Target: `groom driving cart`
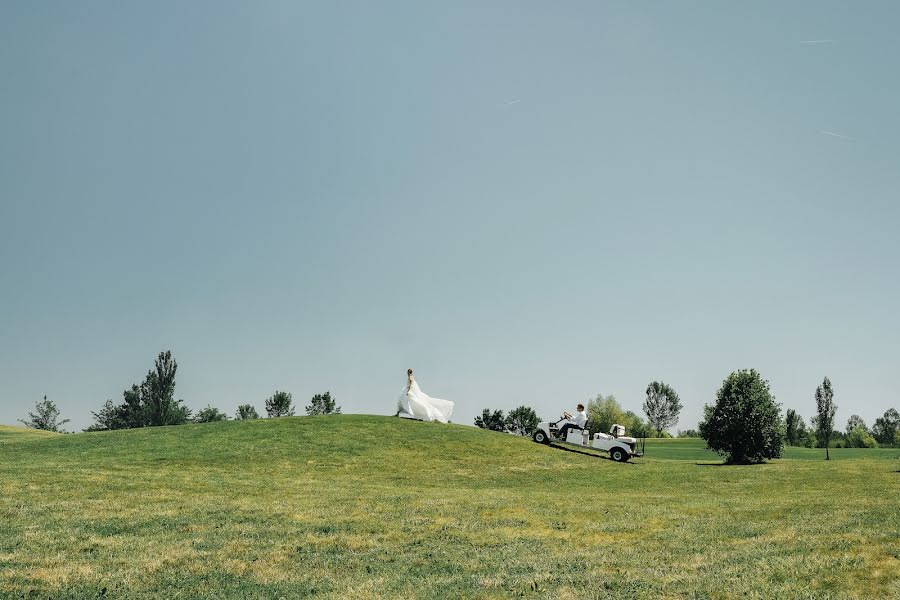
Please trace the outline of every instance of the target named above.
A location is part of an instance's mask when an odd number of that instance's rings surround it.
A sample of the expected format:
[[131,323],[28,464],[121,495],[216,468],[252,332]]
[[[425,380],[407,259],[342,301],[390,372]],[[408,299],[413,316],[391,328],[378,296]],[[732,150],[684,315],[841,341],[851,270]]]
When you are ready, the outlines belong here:
[[562,413],[567,420],[559,430],[557,434],[558,438],[565,441],[567,433],[571,429],[583,430],[587,421],[587,417],[584,405],[579,403],[576,408],[576,412],[574,416],[568,412]]
[[591,449],[609,453],[609,457],[618,462],[627,462],[630,458],[644,456],[643,439],[639,448],[637,439],[625,435],[625,427],[619,424],[612,424],[609,435],[598,431],[591,436],[586,429],[588,422],[584,404],[578,404],[575,415],[565,412],[563,418],[556,422],[540,422],[532,437],[535,442],[557,448],[574,447],[584,449]]

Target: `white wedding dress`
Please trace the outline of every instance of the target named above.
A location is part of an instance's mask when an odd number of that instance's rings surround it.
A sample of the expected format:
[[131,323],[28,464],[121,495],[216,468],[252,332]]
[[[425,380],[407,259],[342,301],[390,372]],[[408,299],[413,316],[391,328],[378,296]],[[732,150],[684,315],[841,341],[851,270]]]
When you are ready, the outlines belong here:
[[445,423],[449,422],[454,408],[454,402],[430,397],[423,393],[414,378],[410,377],[407,385],[404,389],[398,401],[399,416],[403,417],[420,419],[424,421],[437,421]]

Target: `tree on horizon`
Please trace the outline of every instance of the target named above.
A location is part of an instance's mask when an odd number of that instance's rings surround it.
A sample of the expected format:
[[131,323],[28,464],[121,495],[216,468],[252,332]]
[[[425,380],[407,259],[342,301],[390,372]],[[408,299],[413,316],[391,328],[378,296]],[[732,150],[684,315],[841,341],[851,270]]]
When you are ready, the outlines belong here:
[[832,385],[828,377],[825,377],[821,385],[817,387],[815,395],[817,409],[816,424],[816,433],[820,446],[826,448],[826,460],[830,460],[829,449],[830,442],[833,435],[836,406],[833,399],[833,390]]
[[60,433],[65,432],[60,428],[66,423],[70,422],[70,419],[59,420],[60,412],[53,401],[49,401],[45,394],[42,401],[38,401],[35,405],[35,412],[29,412],[27,421],[21,419],[17,420],[29,428]]
[[677,424],[680,412],[682,408],[678,394],[668,385],[661,382],[654,381],[646,388],[646,397],[643,407],[645,413],[651,426],[657,430],[657,437],[661,437],[662,431]]
[[336,405],[335,400],[330,393],[330,391],[327,391],[323,394],[317,394],[312,397],[311,404],[305,407],[307,415],[312,416],[316,415],[341,414],[341,407]]
[[704,419],[699,426],[701,436],[706,440],[708,448],[724,456],[728,464],[759,463],[766,459],[781,458],[785,434],[780,408],[771,394],[768,383],[755,369],[735,371],[727,377],[717,392],[715,404],[704,406]]
[[294,416],[294,408],[292,402],[292,396],[289,392],[276,391],[271,397],[265,400],[265,407],[269,418],[276,418],[286,416]]

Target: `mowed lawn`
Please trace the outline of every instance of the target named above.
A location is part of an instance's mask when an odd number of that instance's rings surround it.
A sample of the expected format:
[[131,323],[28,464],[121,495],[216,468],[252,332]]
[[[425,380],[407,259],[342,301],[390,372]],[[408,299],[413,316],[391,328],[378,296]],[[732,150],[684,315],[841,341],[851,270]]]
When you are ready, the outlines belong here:
[[257,598],[508,598],[900,598],[900,450],[834,450],[828,463],[820,450],[788,449],[785,459],[757,466],[720,466],[699,440],[648,441],[648,457],[624,464],[542,446],[529,440],[463,426],[419,423],[391,417],[347,416],[289,418],[71,435],[47,435],[0,427],[0,597]]

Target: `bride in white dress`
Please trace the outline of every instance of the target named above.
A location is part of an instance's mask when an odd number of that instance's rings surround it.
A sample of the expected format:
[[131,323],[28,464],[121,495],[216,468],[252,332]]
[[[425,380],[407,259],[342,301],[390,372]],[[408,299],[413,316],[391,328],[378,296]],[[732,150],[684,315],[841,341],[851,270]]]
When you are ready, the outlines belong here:
[[449,422],[455,404],[451,401],[430,397],[423,393],[414,378],[412,369],[408,369],[407,375],[408,379],[407,384],[398,401],[398,416],[420,419],[426,421],[439,421],[445,423]]

